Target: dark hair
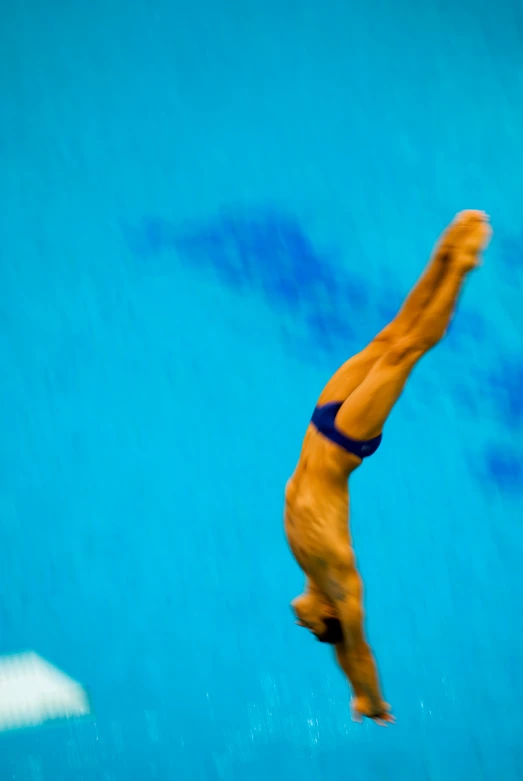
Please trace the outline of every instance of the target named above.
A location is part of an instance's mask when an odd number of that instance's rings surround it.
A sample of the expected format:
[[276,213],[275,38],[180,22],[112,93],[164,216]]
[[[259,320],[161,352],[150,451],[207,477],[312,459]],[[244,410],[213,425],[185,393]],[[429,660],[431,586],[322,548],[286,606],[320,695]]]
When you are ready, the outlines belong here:
[[335,645],[341,643],[344,639],[341,624],[338,618],[329,617],[322,620],[325,626],[325,631],[316,636],[320,642]]

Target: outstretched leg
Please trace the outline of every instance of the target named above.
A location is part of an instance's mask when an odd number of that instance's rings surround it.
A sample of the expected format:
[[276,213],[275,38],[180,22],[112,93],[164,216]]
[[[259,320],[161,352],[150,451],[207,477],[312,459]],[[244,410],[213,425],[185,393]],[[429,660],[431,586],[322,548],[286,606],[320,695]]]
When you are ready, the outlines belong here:
[[349,437],[360,440],[370,439],[380,434],[386,420],[399,397],[412,370],[421,357],[439,342],[446,332],[466,277],[470,271],[478,265],[480,253],[487,245],[491,232],[486,216],[479,212],[466,212],[459,216],[457,223],[461,226],[461,231],[453,248],[446,273],[432,300],[411,330],[391,346],[375,364],[367,376],[343,404],[336,418],[336,426]]
[[450,225],[443,233],[434,250],[430,261],[420,278],[407,297],[396,317],[360,352],[348,360],[339,368],[328,382],[322,392],[319,399],[320,404],[346,399],[361,383],[375,364],[389,348],[391,344],[399,340],[415,327],[429,304],[434,298],[437,289],[444,281],[454,249],[460,240],[464,225],[468,220],[479,216],[480,212],[466,211],[458,214]]

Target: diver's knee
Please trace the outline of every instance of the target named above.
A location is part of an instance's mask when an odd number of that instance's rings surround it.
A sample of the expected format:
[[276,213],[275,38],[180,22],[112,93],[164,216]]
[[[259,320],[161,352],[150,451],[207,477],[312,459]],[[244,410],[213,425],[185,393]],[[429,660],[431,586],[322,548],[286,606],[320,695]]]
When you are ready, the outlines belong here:
[[396,367],[406,364],[412,364],[422,356],[431,346],[423,334],[409,334],[392,343],[387,350],[384,357],[384,365],[391,367]]

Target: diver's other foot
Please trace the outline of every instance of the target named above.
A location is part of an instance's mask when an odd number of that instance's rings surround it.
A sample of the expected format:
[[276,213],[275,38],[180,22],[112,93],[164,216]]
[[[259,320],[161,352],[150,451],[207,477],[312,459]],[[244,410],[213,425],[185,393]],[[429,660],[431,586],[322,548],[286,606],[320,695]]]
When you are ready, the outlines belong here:
[[481,265],[482,254],[488,246],[492,235],[492,229],[490,225],[488,216],[482,211],[461,211],[456,217],[453,223],[461,229],[455,239],[455,244],[452,250],[452,262],[465,271],[469,271]]
[[451,263],[458,263],[464,271],[471,270],[480,264],[480,254],[487,246],[492,232],[490,226],[488,217],[484,212],[477,210],[466,210],[458,213],[442,234],[435,248],[435,257],[446,264]]
[[463,217],[469,212],[462,212],[457,214],[453,220],[442,233],[437,242],[433,254],[433,260],[438,260],[446,264],[450,261],[451,257],[452,251],[458,242],[461,236],[463,228]]

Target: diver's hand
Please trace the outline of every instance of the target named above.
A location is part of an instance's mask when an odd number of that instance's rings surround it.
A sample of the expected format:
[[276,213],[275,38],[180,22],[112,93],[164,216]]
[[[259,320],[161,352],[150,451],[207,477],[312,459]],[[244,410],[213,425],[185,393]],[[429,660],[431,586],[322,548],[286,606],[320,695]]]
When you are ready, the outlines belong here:
[[395,723],[395,718],[391,712],[391,706],[387,703],[380,701],[377,706],[364,696],[357,696],[352,699],[351,704],[352,719],[356,722],[361,723],[364,717],[373,720],[377,725],[386,727],[391,724]]

